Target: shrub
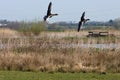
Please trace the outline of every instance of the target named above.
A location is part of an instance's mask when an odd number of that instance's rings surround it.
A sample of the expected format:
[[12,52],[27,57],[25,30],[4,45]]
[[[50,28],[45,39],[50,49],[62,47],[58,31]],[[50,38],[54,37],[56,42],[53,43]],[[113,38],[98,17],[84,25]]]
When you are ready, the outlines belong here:
[[34,22],[36,23],[32,23],[32,25],[30,29],[33,34],[35,35],[39,35],[39,33],[46,30],[45,24],[42,22]]
[[31,34],[35,35],[39,35],[40,33],[41,32],[46,30],[45,24],[46,23],[42,22],[37,21],[39,22],[34,22],[30,23],[24,22],[21,23],[21,26],[19,30],[21,32],[25,35],[31,35]]

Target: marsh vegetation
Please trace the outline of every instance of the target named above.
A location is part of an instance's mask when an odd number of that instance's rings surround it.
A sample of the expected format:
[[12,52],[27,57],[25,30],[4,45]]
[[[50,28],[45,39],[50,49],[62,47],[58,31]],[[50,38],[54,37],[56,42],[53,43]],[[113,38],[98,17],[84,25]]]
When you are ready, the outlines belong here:
[[73,72],[97,72],[101,73],[112,72],[116,72],[116,73],[120,72],[120,51],[119,46],[112,48],[104,48],[90,47],[86,47],[80,46],[78,45],[85,44],[90,44],[88,45],[97,44],[111,44],[111,43],[115,44],[119,44],[120,40],[118,31],[113,31],[116,36],[114,37],[103,37],[91,38],[87,38],[86,35],[88,34],[87,31],[82,31],[78,33],[74,31],[56,32],[42,32],[36,36],[34,35],[31,36],[23,34],[22,32],[14,31],[11,30],[6,32],[5,33],[6,29],[4,29],[4,31],[2,35],[0,35],[0,69],[3,70],[9,70],[28,71],[32,71],[51,72]]

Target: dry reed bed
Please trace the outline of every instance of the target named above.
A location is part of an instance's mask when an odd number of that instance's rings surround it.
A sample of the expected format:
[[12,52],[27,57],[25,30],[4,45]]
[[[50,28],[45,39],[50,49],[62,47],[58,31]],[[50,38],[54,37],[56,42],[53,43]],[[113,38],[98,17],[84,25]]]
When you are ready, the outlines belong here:
[[56,72],[56,71],[63,72],[120,72],[120,51],[113,52],[108,50],[104,50],[88,49],[77,49],[70,52],[66,50],[57,51],[42,53],[17,53],[11,52],[1,53],[0,56],[0,69],[3,70],[12,70],[29,71],[39,71]]
[[[0,69],[5,70],[12,70],[31,71],[40,71],[57,72],[55,71],[64,72],[104,72],[108,71],[115,72],[120,72],[120,50],[118,49],[103,49],[89,48],[73,47],[75,48],[69,47],[61,47],[61,45],[57,46],[56,44],[71,44],[75,43],[80,44],[79,41],[74,41],[74,39],[65,40],[63,39],[59,39],[53,40],[55,39],[37,38],[25,38],[24,40],[19,39],[15,40],[17,39],[12,40],[12,39],[9,40],[9,44],[7,49],[2,49],[0,53]],[[20,46],[16,46],[16,45],[18,42],[22,45]],[[14,43],[14,46],[11,47],[10,45],[13,45]],[[75,40],[77,40],[76,38]],[[27,45],[28,44],[30,45]]]
[[[0,40],[0,44],[2,45],[3,43],[4,48],[1,48],[0,57],[0,69],[3,70],[12,70],[31,71],[40,71],[57,72],[55,71],[64,72],[110,72],[120,72],[120,50],[118,49],[102,49],[92,48],[72,47],[60,47],[69,44],[78,44],[76,45],[83,44],[90,44],[109,43],[114,43],[118,44],[120,42],[120,38],[119,37],[115,37],[95,38],[86,38],[87,32],[82,31],[84,32],[77,33],[75,32],[53,32],[41,33],[40,36],[20,36],[16,38],[5,38],[1,37]],[[60,45],[63,44],[65,45]]]

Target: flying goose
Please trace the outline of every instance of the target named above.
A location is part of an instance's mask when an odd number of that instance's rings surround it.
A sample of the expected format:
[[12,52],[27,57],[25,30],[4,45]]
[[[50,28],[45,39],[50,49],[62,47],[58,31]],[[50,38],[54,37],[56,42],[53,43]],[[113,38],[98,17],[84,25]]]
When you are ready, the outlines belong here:
[[84,24],[89,20],[91,19],[87,19],[83,18],[85,17],[85,13],[84,11],[81,17],[81,19],[78,24],[78,32],[79,32],[82,25],[83,24]]
[[50,18],[54,16],[57,16],[59,14],[52,14],[51,12],[52,2],[50,2],[48,6],[47,14],[44,16],[44,21],[48,20],[46,19],[49,18]]

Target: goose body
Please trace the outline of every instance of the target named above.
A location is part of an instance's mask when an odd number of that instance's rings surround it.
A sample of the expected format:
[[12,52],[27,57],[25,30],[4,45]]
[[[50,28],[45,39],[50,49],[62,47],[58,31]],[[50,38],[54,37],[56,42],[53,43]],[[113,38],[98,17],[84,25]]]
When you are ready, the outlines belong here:
[[83,12],[80,20],[78,24],[78,33],[80,31],[82,24],[84,24],[89,20],[91,19],[87,19],[83,18],[85,17],[85,12]]
[[54,16],[57,16],[59,14],[52,14],[51,11],[52,6],[52,2],[50,2],[48,6],[47,14],[44,16],[44,21],[46,21],[48,17],[49,18],[50,18]]

